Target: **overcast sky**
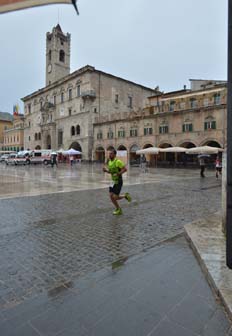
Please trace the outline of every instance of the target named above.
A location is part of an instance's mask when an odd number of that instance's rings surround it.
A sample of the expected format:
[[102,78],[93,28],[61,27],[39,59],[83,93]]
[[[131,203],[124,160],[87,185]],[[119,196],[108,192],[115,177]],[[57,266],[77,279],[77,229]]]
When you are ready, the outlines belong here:
[[94,66],[98,69],[153,88],[158,85],[162,91],[180,90],[185,84],[189,87],[188,79],[192,78],[213,79],[226,79],[227,55],[227,0],[79,0],[78,5],[81,16],[77,16],[72,5],[52,5],[14,12],[0,15],[0,111],[12,113],[12,108],[17,102],[20,106],[20,112],[23,112],[23,104],[19,99],[45,86],[45,60],[46,32],[50,31],[59,22],[63,31],[71,33],[71,72],[87,64]]

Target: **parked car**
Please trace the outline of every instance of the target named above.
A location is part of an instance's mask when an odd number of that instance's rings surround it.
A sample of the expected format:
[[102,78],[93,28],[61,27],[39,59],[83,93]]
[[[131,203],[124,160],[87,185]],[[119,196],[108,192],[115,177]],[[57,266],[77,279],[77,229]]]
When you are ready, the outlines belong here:
[[10,154],[9,155],[5,160],[6,165],[15,165],[15,160],[16,154],[14,153]]
[[11,154],[3,154],[0,158],[0,162],[5,162],[5,161],[9,156]]
[[28,151],[22,151],[18,153],[15,158],[15,165],[26,165],[30,164],[30,152]]

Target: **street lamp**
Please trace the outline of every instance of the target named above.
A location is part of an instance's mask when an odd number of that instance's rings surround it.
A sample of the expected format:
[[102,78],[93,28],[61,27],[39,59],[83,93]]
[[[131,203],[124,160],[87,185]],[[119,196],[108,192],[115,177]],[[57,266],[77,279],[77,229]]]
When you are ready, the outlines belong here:
[[226,263],[229,268],[232,269],[232,0],[228,0],[228,71],[228,77],[227,100],[227,168],[226,175],[227,173],[226,192]]

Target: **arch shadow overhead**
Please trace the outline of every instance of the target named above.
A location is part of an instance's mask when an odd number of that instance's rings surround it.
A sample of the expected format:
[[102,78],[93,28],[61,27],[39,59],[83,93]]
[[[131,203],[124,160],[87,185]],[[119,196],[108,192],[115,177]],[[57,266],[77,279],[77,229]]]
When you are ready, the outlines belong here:
[[70,150],[72,148],[81,152],[82,152],[82,149],[79,143],[77,142],[73,142],[69,147]]
[[119,145],[117,149],[118,150],[127,151],[127,148],[123,145]]
[[202,142],[200,146],[209,146],[213,147],[222,148],[221,144],[217,141],[215,140],[206,140]]
[[107,148],[107,151],[115,150],[115,148],[111,145],[110,144]]
[[164,142],[160,144],[157,146],[160,148],[166,148],[173,147],[170,143]]
[[197,146],[192,142],[190,141],[186,141],[184,142],[183,142],[178,146],[186,148],[192,148]]
[[140,149],[138,145],[137,144],[133,144],[130,148],[130,150],[129,148],[130,153],[136,153],[136,151]]
[[35,148],[35,150],[41,150],[41,146],[39,145],[38,144]]
[[144,149],[152,147],[155,147],[151,144],[146,144],[143,146],[143,150]]

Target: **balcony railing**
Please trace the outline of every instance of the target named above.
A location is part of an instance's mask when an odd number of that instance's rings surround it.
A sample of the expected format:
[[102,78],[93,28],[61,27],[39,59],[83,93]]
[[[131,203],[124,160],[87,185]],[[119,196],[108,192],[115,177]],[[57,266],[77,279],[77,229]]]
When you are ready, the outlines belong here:
[[84,91],[81,93],[81,97],[84,99],[94,99],[96,98],[96,94],[95,90],[86,90],[88,91]]

